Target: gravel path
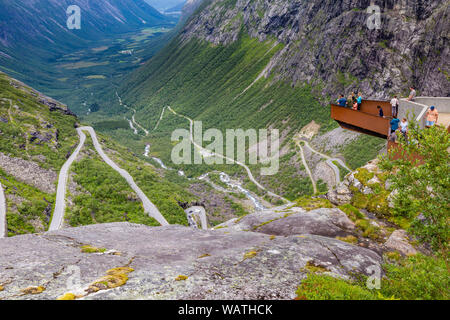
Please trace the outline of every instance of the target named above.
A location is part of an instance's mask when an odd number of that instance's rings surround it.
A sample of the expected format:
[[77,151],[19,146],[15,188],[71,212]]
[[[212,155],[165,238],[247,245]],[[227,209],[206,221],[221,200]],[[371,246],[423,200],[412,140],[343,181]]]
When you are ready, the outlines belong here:
[[7,237],[7,233],[6,216],[6,201],[3,188],[0,182],[0,238],[2,238]]
[[316,182],[310,169],[305,157],[303,148],[300,142],[296,141],[297,145],[300,149],[300,152],[303,164],[310,178],[313,188],[314,194],[318,194],[318,190]]

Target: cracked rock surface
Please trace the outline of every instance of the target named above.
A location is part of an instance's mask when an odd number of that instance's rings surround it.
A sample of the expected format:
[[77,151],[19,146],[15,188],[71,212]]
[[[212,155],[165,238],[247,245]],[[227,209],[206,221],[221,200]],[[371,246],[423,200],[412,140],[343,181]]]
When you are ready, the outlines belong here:
[[[293,299],[298,286],[307,275],[306,265],[310,262],[325,269],[336,276],[346,278],[353,272],[368,273],[368,268],[382,264],[382,258],[373,251],[319,235],[313,235],[315,229],[305,230],[288,227],[304,222],[299,218],[304,211],[300,211],[287,219],[279,219],[273,227],[273,232],[282,227],[283,220],[288,231],[285,236],[274,236],[267,233],[239,231],[231,228],[203,231],[180,226],[150,227],[125,223],[115,223],[72,228],[43,234],[19,236],[0,240],[0,284],[5,288],[0,293],[0,299],[56,299],[67,293],[84,294],[83,299]],[[84,290],[91,284],[104,276],[109,270],[125,266],[133,269],[124,285],[87,294]],[[38,294],[24,294],[23,290],[31,287],[42,287],[46,289]],[[86,245],[99,248],[99,252],[83,253],[81,247]],[[320,218],[315,223],[321,224]],[[317,212],[319,218],[323,213]]]
[[353,232],[355,228],[354,223],[340,209],[328,209],[322,208],[310,211],[307,211],[300,208],[296,208],[286,209],[280,208],[280,210],[269,210],[248,215],[241,219],[235,219],[217,227],[223,228],[239,231],[253,231],[270,235],[287,236],[307,234],[311,234],[329,237],[347,236]]

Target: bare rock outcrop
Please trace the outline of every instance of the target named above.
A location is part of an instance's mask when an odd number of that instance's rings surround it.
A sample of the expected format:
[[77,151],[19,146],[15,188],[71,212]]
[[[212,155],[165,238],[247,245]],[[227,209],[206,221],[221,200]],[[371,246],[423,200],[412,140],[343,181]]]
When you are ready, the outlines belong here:
[[350,203],[353,197],[353,195],[349,188],[349,186],[344,182],[336,187],[336,188],[332,190],[327,193],[327,197],[329,201],[336,205],[341,205]]
[[[326,196],[329,201],[338,206],[351,203],[354,196],[352,189],[360,192],[365,195],[368,195],[373,193],[371,186],[376,185],[381,183],[381,182],[377,175],[382,173],[378,166],[378,160],[373,160],[367,164],[363,167],[352,173],[346,176],[343,182],[334,189],[328,192]],[[358,178],[359,172],[367,172],[372,176],[366,181],[360,181]],[[383,187],[387,185],[387,181]]]
[[409,243],[408,236],[405,230],[395,230],[389,238],[384,245],[386,248],[391,249],[395,251],[397,251],[407,256],[414,255],[418,253],[416,249]]
[[234,219],[215,228],[219,229],[241,231],[252,231],[269,235],[286,236],[309,234],[330,237],[345,237],[352,233],[355,229],[354,223],[341,210],[334,208],[335,209],[322,208],[310,211],[307,211],[297,207],[292,208],[280,208],[273,210],[269,210],[248,215],[240,219]]
[[[347,279],[353,272],[368,274],[371,267],[382,265],[382,258],[373,251],[330,238],[308,234],[297,236],[278,237],[256,232],[217,230],[202,231],[180,226],[150,227],[125,223],[113,223],[68,229],[37,235],[19,236],[0,240],[0,282],[4,288],[0,293],[0,299],[55,299],[67,293],[72,293],[86,299],[291,299],[295,297],[296,288],[307,275],[307,263],[321,267],[326,273]],[[92,283],[115,270],[124,266],[129,277],[119,285],[92,290]],[[23,295],[23,289],[31,287],[44,288],[39,294]],[[100,249],[91,253],[81,251],[86,244]]]

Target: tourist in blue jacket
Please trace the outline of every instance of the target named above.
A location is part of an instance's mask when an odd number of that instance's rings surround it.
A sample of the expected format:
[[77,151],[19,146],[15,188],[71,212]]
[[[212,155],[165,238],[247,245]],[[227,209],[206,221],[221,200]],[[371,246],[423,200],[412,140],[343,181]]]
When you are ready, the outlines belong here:
[[342,107],[346,107],[347,103],[347,99],[343,96],[345,95],[341,95],[340,97],[341,98],[337,100],[338,105]]
[[391,127],[391,133],[396,132],[398,129],[400,124],[400,120],[396,117],[394,117],[391,121],[390,123]]

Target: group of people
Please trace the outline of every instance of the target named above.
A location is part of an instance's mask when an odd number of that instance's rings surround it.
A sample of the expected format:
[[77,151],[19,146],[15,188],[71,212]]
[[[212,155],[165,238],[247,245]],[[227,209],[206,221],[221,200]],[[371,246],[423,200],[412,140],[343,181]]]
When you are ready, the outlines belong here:
[[[390,141],[397,142],[398,137],[397,133],[401,133],[404,137],[407,142],[408,140],[408,120],[404,117],[401,122],[396,116],[390,121],[391,129],[391,133],[390,138],[389,136]],[[435,106],[431,106],[428,110],[426,114],[426,128],[430,128],[436,125],[438,121],[439,114]]]
[[[390,141],[396,142],[398,138],[398,137],[397,133],[401,133],[407,141],[408,130],[408,126],[409,126],[408,120],[404,117],[400,122],[400,119],[398,119],[399,101],[396,95],[390,102],[392,109],[392,119],[390,122],[391,130],[389,138]],[[381,106],[377,106],[378,112],[379,112],[379,116],[384,118],[384,112]]]
[[[407,119],[403,118],[402,120],[398,119],[399,107],[400,102],[397,95],[392,98],[390,102],[392,109],[392,119],[390,123],[391,127],[391,134],[389,138],[392,141],[397,141],[398,137],[398,133],[403,135],[406,140],[408,139],[408,128],[409,124]],[[343,107],[347,107],[351,108],[356,111],[360,111],[363,99],[362,97],[362,93],[355,94],[353,91],[347,98],[342,94],[336,102],[339,106]],[[439,114],[435,106],[431,106],[426,115],[426,127],[429,128],[433,126],[438,122],[438,118]],[[412,87],[410,87],[410,92],[409,97],[405,100],[412,101],[416,98],[417,94],[416,90]],[[381,106],[377,106],[379,117],[385,117],[383,108]]]
[[363,100],[361,91],[357,94],[353,91],[346,99],[344,95],[340,95],[340,98],[337,100],[337,104],[342,107],[348,107],[358,111],[361,110],[362,100]]
[[[400,121],[395,115],[390,123],[391,127],[391,133],[390,138],[389,136],[390,141],[396,142],[398,138],[397,133],[401,133],[404,137],[407,142],[408,140],[408,121],[405,117]],[[426,128],[430,128],[436,125],[438,121],[439,114],[435,106],[431,106],[428,110],[426,114]]]
[[395,142],[399,139],[398,138],[397,132],[398,133],[402,134],[405,140],[408,141],[408,128],[409,124],[407,119],[405,118],[404,117],[401,121],[396,117],[394,117],[391,121],[390,123],[391,127],[391,133],[389,139],[390,141]]

